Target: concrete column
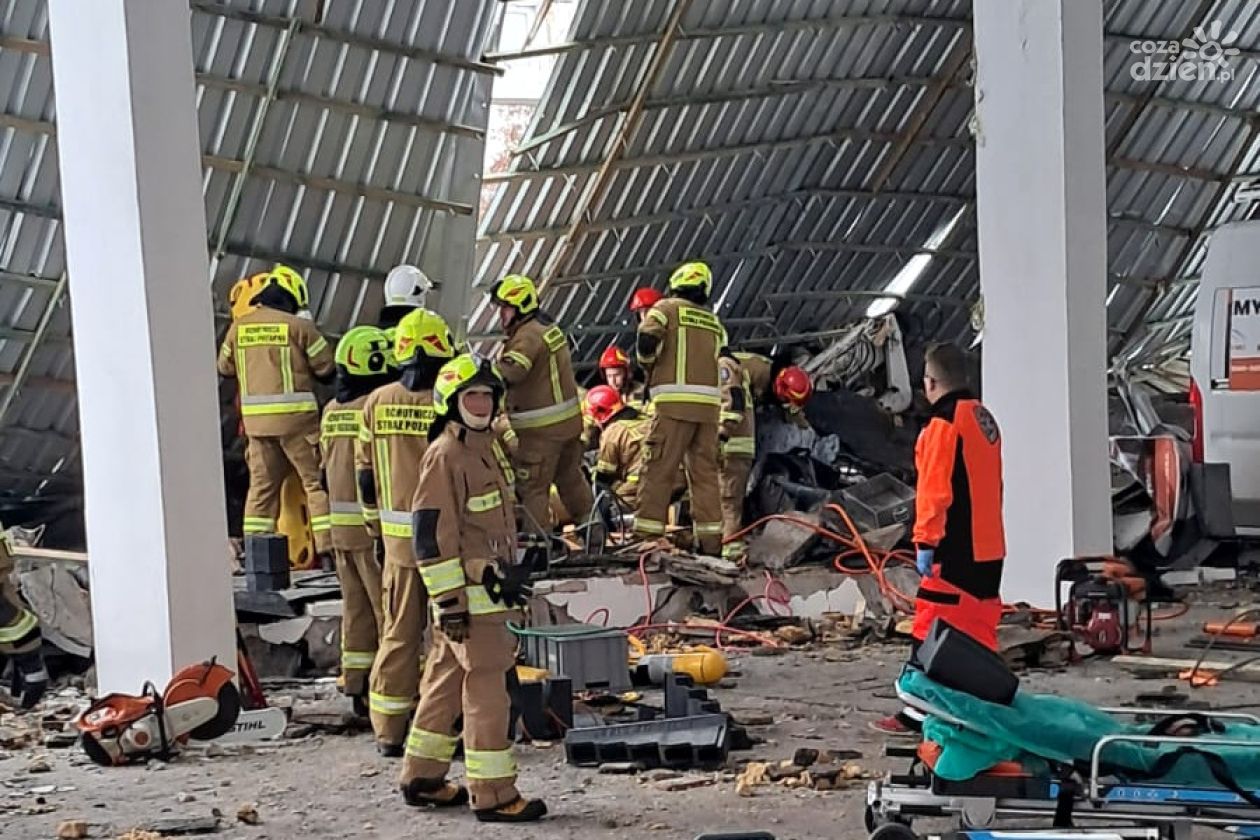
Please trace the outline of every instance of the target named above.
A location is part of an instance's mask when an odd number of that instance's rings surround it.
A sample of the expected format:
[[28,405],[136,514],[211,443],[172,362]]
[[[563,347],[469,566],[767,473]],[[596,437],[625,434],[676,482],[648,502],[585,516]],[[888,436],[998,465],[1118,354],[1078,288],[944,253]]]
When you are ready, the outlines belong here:
[[99,691],[138,692],[146,679],[161,687],[176,668],[214,656],[235,670],[234,638],[214,361],[215,349],[200,168],[188,4],[165,0],[49,0],[49,11],[67,264],[69,275],[84,473],[87,538]]
[[1064,556],[1109,554],[1112,546],[1106,411],[1106,246],[1102,52],[1103,25],[1100,0],[976,0],[973,5],[976,58],[976,156],[981,285],[984,298],[983,394],[1003,429],[1007,555],[1003,592],[1006,599],[1052,606],[1054,566]]

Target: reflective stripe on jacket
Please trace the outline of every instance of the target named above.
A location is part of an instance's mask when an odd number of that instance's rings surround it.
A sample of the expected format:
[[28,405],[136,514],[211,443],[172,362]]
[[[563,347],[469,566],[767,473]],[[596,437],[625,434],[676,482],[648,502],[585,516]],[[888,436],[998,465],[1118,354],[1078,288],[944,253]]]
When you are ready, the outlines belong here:
[[333,350],[312,323],[289,313],[265,307],[260,307],[233,322],[221,346],[217,364],[220,374],[237,378],[244,429],[248,436],[277,436],[295,434],[308,430],[317,419],[319,408],[313,391],[316,377],[325,377],[334,371]]

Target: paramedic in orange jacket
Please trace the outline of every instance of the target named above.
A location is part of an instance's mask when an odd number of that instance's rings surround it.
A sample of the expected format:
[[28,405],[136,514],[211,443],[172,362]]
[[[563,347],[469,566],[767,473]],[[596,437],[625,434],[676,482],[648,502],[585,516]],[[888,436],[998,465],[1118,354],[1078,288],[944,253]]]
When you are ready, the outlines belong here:
[[[922,577],[915,603],[912,651],[917,651],[934,620],[939,617],[993,650],[997,650],[997,627],[1001,613],[1000,588],[1005,549],[1002,509],[1002,464],[1000,431],[991,413],[968,389],[968,366],[965,354],[951,343],[930,346],[925,357],[924,390],[932,409],[930,421],[921,433],[916,446],[916,515],[913,533],[918,568]],[[913,728],[913,716],[903,714],[876,723],[874,727],[889,734],[904,734]]]

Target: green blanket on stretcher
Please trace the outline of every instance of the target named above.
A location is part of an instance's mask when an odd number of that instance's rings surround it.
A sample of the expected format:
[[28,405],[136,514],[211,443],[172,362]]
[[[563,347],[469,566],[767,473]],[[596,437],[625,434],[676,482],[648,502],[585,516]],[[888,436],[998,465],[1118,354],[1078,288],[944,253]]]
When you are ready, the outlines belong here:
[[[907,669],[898,680],[899,689],[954,718],[968,723],[965,728],[929,714],[924,724],[924,736],[943,748],[933,772],[944,779],[958,781],[970,779],[1002,761],[1020,761],[1034,771],[1045,767],[1048,761],[1071,765],[1088,765],[1095,744],[1104,736],[1116,734],[1147,735],[1152,724],[1123,721],[1076,699],[1018,691],[1010,706],[990,703],[935,682],[920,671]],[[1212,788],[1220,787],[1203,756],[1185,755],[1155,781],[1148,778],[1160,757],[1176,749],[1176,745],[1147,745],[1119,743],[1108,746],[1101,757],[1104,767],[1123,780]],[[1249,791],[1260,789],[1260,726],[1229,721],[1222,732],[1204,738],[1255,741],[1256,748],[1230,748],[1205,745],[1201,748],[1222,758],[1239,786]]]

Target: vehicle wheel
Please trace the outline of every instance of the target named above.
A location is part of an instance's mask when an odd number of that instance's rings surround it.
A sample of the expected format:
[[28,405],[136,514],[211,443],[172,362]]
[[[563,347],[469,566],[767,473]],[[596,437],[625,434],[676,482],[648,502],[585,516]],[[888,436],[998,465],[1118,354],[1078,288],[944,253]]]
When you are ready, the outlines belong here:
[[918,837],[910,827],[899,823],[888,823],[875,829],[870,835],[869,840],[919,840]]
[[873,833],[882,823],[877,816],[872,806],[867,805],[864,812],[864,825],[868,833]]

